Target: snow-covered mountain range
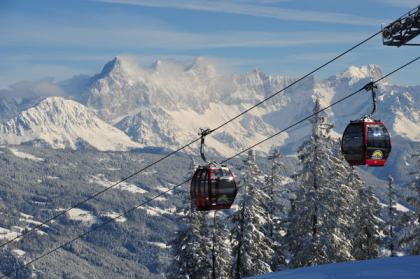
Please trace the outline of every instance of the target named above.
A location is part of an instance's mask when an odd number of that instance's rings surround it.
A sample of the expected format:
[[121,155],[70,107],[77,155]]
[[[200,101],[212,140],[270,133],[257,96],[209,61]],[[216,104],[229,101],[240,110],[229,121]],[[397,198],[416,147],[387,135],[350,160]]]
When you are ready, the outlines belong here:
[[[77,77],[56,85],[61,87],[64,97],[75,101],[54,97],[50,97],[33,106],[34,101],[20,99],[14,102],[0,100],[4,124],[0,125],[0,142],[11,144],[42,141],[56,148],[77,148],[81,141],[101,150],[119,150],[148,146],[156,146],[174,149],[197,137],[198,128],[214,128],[295,80],[289,77],[268,75],[256,70],[248,73],[231,75],[224,74],[207,59],[199,58],[191,65],[170,61],[158,61],[150,67],[142,67],[129,58],[117,57],[105,65],[101,72],[91,77]],[[205,140],[209,148],[226,157],[259,141],[311,113],[315,98],[320,98],[322,106],[326,106],[340,98],[360,88],[368,82],[383,75],[381,69],[373,64],[359,67],[352,66],[343,72],[324,80],[317,80],[313,77],[306,79],[217,131]],[[385,121],[394,140],[394,155],[389,159],[409,164],[408,154],[420,141],[420,86],[407,87],[393,85],[385,81],[378,86],[378,109],[375,117]],[[333,135],[339,137],[349,120],[358,118],[369,111],[371,106],[370,93],[362,94],[334,107],[327,112],[329,121],[334,124]],[[257,151],[267,152],[274,146],[281,146],[285,152],[292,152],[309,133],[309,123],[305,123],[256,148]],[[198,152],[198,149],[190,149],[186,152]],[[18,104],[26,104],[25,109],[20,108]],[[37,101],[42,98],[37,94]]]

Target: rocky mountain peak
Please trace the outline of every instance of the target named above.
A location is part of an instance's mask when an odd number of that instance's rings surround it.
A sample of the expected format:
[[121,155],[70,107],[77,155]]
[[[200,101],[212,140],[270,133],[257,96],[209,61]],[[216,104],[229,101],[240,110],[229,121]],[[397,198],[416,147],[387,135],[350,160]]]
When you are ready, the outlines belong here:
[[335,76],[336,79],[345,79],[349,81],[349,85],[353,85],[359,81],[366,79],[370,79],[375,80],[381,78],[383,75],[383,73],[379,66],[371,64],[362,66],[359,67],[355,66],[351,66],[344,71],[345,72],[340,73]]
[[202,75],[207,75],[213,77],[217,74],[217,69],[216,65],[213,62],[206,58],[202,57],[197,57],[191,66],[190,66],[185,70],[188,72],[193,72]]
[[102,70],[98,75],[102,77],[104,77],[109,75],[113,72],[122,70],[121,69],[121,66],[122,62],[120,57],[117,56],[110,61],[106,63],[102,69]]
[[108,79],[118,81],[126,81],[140,79],[147,73],[147,71],[138,66],[135,61],[134,61],[129,57],[121,56],[117,56],[105,64],[100,73],[92,77],[91,82],[93,84],[99,80],[104,79]]

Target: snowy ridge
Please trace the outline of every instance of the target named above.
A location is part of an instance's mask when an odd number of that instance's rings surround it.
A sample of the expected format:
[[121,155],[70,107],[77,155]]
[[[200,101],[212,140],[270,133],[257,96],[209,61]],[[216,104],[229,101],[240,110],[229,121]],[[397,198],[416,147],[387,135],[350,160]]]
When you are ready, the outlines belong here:
[[0,142],[3,144],[19,144],[40,141],[54,148],[68,148],[75,149],[85,143],[101,151],[108,150],[127,150],[131,148],[141,147],[141,145],[130,140],[124,133],[101,120],[97,117],[85,107],[77,102],[59,97],[51,97],[44,100],[34,107],[22,112],[16,117],[0,125]]

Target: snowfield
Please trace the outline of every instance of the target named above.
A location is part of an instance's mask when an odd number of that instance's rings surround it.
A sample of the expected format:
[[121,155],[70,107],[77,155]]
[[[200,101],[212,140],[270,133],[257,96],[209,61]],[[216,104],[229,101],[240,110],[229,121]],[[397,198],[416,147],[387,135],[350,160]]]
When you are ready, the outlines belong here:
[[20,234],[14,231],[12,231],[8,229],[0,227],[0,240],[9,240],[14,238],[20,235]]
[[[395,208],[397,211],[404,212],[409,212],[410,210],[410,209],[400,203],[396,203]],[[387,204],[383,203],[379,203],[380,206],[384,208],[387,208],[388,206]]]
[[363,261],[348,262],[344,263],[328,264],[312,267],[300,268],[272,273],[254,277],[251,278],[266,278],[297,279],[332,279],[336,278],[345,279],[420,279],[420,256],[406,257],[400,257],[379,259]]
[[175,211],[175,207],[163,209],[158,207],[144,206],[143,209],[145,209],[148,215],[153,216],[161,216],[165,214],[171,214]]
[[[136,185],[125,182],[122,182],[113,188],[125,191],[126,191],[137,194],[142,194],[147,193],[147,191],[143,189],[136,186]],[[89,179],[89,183],[93,183],[100,186],[107,188],[110,187],[116,183],[118,182],[114,181],[109,181],[105,178],[103,174],[99,174],[95,176],[93,176]]]
[[73,208],[68,212],[66,214],[69,220],[78,221],[83,223],[87,225],[92,225],[96,223],[98,223],[98,219],[90,212],[82,209],[77,208]]
[[17,157],[34,161],[44,161],[44,159],[37,157],[31,154],[20,151],[18,149],[14,148],[9,148],[10,151]]
[[159,242],[145,242],[147,243],[158,247],[164,249],[168,249],[171,247],[169,246],[165,243]]
[[[126,222],[128,220],[124,217],[119,215],[121,214],[120,213],[114,212],[107,212],[101,215],[102,216],[114,219],[115,217],[115,222],[122,223]],[[120,216],[119,218],[116,217]]]
[[18,257],[21,257],[25,255],[26,253],[25,251],[18,249],[13,249],[12,252],[12,254]]

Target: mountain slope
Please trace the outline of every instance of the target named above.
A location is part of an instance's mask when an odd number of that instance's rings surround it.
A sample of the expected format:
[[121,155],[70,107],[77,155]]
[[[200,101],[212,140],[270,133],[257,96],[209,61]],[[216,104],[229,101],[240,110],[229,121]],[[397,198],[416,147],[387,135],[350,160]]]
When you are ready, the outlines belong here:
[[130,140],[124,133],[101,120],[97,117],[85,107],[77,102],[59,97],[50,97],[42,101],[37,105],[22,112],[16,117],[0,125],[0,142],[4,144],[19,144],[31,142],[40,142],[48,145],[54,148],[68,148],[75,149],[79,146],[87,144],[101,151],[108,150],[127,150],[131,148],[141,147],[141,145]]
[[300,268],[289,270],[253,277],[251,278],[270,279],[280,278],[283,279],[302,279],[323,278],[360,279],[371,278],[392,279],[396,278],[413,279],[419,278],[420,274],[420,256],[413,256],[409,257],[397,257],[362,261],[328,264],[312,267]]

